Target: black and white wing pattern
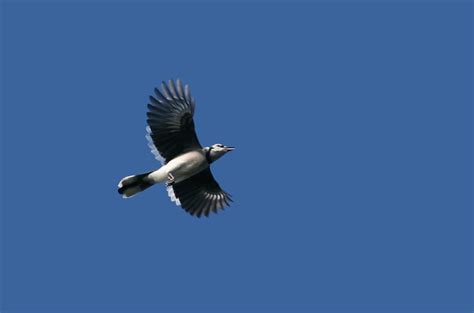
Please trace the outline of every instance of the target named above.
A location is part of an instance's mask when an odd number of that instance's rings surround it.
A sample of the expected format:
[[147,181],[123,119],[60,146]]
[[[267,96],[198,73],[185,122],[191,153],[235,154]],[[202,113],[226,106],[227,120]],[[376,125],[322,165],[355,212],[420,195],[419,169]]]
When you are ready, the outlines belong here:
[[190,93],[188,84],[183,88],[181,81],[178,78],[176,85],[171,79],[167,85],[163,82],[161,91],[155,88],[155,93],[156,97],[150,96],[150,103],[148,104],[147,121],[148,126],[147,129],[148,133],[147,137],[150,142],[150,146],[155,157],[164,163],[166,163],[177,156],[189,151],[202,148],[196,135],[193,118],[195,107],[195,102]]
[[172,185],[175,199],[171,198],[189,213],[198,217],[202,215],[208,216],[211,211],[217,213],[217,209],[223,209],[232,202],[231,196],[221,188],[214,178],[209,167],[195,175],[183,181]]

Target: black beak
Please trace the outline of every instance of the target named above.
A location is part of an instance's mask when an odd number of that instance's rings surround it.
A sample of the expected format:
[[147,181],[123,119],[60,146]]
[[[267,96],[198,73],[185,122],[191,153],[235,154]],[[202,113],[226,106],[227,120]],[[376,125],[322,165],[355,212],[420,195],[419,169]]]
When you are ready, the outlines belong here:
[[228,151],[232,151],[236,148],[234,147],[228,147],[227,145],[226,150]]

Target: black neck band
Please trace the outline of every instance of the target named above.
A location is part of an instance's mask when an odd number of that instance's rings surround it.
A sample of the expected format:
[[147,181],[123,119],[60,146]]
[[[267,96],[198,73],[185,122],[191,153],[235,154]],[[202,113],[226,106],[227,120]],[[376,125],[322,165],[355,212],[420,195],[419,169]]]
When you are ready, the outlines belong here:
[[211,164],[213,162],[211,158],[210,153],[212,149],[212,147],[209,147],[209,148],[206,152],[205,156],[208,163],[209,164]]

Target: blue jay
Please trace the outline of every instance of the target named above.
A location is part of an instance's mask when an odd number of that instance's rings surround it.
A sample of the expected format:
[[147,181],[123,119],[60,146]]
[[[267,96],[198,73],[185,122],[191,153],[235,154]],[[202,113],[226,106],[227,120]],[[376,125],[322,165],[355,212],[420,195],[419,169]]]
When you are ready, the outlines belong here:
[[165,183],[171,200],[191,214],[199,217],[203,215],[207,216],[211,213],[230,205],[232,200],[230,195],[221,188],[211,173],[210,165],[227,153],[235,149],[221,144],[215,144],[209,147],[202,147],[196,135],[193,118],[195,109],[195,102],[190,93],[188,85],[183,86],[179,78],[175,84],[171,79],[167,85],[163,82],[161,91],[155,87],[155,97],[150,96],[147,115],[147,134],[148,144],[156,158],[163,164],[159,169],[145,173],[125,177],[118,184],[118,191],[124,198],[128,198],[156,184]]

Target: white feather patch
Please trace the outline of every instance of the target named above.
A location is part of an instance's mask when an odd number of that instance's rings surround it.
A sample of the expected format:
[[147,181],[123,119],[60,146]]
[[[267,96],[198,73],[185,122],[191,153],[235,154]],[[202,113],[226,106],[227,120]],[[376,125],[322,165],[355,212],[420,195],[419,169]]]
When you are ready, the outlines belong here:
[[181,203],[177,197],[176,197],[172,186],[169,186],[165,189],[167,189],[168,195],[170,197],[171,201],[176,203],[177,206],[181,206]]
[[148,145],[151,150],[152,153],[159,162],[163,165],[165,164],[165,159],[159,152],[154,144],[152,139],[151,136],[151,130],[149,126],[148,127],[147,125],[146,130],[147,131],[146,138],[148,142]]

